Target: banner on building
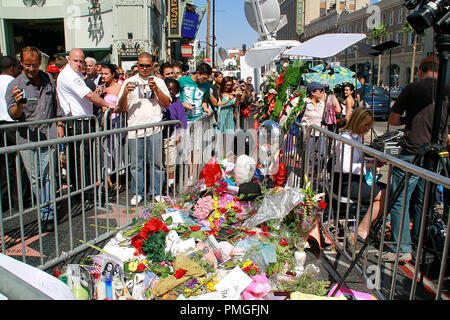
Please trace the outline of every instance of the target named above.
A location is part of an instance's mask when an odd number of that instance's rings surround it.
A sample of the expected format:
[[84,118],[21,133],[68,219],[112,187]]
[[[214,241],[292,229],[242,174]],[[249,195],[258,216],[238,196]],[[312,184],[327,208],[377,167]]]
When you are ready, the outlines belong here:
[[180,0],[170,0],[169,17],[169,31],[168,38],[180,38],[181,36],[181,14],[179,13],[183,12],[180,5]]
[[197,28],[199,20],[199,15],[190,11],[185,10],[185,13],[182,26],[181,33],[182,37],[190,39],[195,39],[196,34],[197,32]]
[[304,1],[298,1],[297,4],[297,8],[296,27],[296,32],[299,36],[300,35],[303,33],[304,29]]

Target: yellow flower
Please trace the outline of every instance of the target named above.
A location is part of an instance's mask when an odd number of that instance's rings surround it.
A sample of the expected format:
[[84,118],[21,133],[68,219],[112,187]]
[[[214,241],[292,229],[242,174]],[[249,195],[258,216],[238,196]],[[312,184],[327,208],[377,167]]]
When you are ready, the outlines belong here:
[[219,219],[220,219],[220,212],[217,210],[215,210],[214,213],[214,218]]
[[248,260],[243,264],[243,268],[245,268],[251,265],[253,263],[249,260]]
[[207,292],[215,291],[216,290],[215,287],[216,283],[217,285],[217,281],[213,280],[209,281],[206,283],[207,287]]
[[132,272],[135,272],[137,269],[138,264],[134,261],[131,261],[128,265],[128,270]]

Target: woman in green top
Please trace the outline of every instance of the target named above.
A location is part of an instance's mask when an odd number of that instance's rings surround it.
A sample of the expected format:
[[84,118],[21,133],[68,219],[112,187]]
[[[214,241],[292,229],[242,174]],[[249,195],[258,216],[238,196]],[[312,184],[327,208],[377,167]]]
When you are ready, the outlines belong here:
[[222,133],[229,132],[234,133],[234,110],[236,106],[236,92],[233,91],[233,81],[232,77],[226,76],[222,81],[219,90],[219,100],[217,105],[219,109],[219,117],[220,129]]

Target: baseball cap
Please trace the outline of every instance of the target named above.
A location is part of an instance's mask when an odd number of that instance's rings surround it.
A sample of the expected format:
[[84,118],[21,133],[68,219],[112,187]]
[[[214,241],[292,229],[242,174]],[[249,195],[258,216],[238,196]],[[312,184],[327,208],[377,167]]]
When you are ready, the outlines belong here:
[[315,91],[316,90],[323,90],[324,88],[325,87],[321,84],[317,82],[311,82],[308,86],[308,91],[311,92]]
[[53,73],[59,73],[60,71],[58,67],[54,65],[51,65],[47,67],[46,72]]

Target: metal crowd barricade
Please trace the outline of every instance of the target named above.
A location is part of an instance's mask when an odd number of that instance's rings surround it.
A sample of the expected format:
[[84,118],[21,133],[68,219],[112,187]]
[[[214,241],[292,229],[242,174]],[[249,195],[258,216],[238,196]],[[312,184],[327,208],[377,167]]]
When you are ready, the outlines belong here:
[[[128,137],[129,133],[141,131],[145,133],[156,128],[161,129],[165,126],[180,124],[179,120],[168,122],[100,131],[88,133],[0,148],[0,155],[16,154],[16,163],[20,161],[19,151],[36,150],[32,165],[36,168],[42,154],[41,150],[50,150],[51,156],[48,161],[48,174],[39,171],[37,182],[34,187],[33,200],[25,206],[20,200],[18,210],[4,210],[0,199],[0,232],[0,251],[5,254],[21,258],[23,262],[36,266],[42,269],[47,269],[89,248],[91,244],[95,244],[111,237],[121,228],[132,222],[141,213],[145,206],[149,207],[153,199],[149,199],[148,186],[145,186],[144,191],[147,198],[142,203],[132,206],[129,201],[130,195],[129,189],[130,183],[126,183],[126,188],[114,202],[108,203],[108,197],[102,198],[101,187],[107,184],[105,176],[100,173],[99,158],[100,160],[99,141],[106,137],[113,137],[119,135],[127,135],[125,146],[129,144]],[[60,145],[76,145],[76,160],[87,159],[80,162],[80,171],[76,171],[77,177],[77,184],[70,183],[69,175],[62,177]],[[56,222],[51,233],[42,230],[41,215],[43,210],[53,205],[53,213]],[[40,198],[40,191],[44,190],[44,183],[48,180],[48,198]],[[124,169],[131,166],[129,157],[125,157]],[[163,150],[154,150],[153,155],[161,154]],[[92,172],[91,179],[86,179],[88,171]],[[71,158],[67,157],[67,169],[70,165]],[[93,165],[89,170],[86,166],[87,161]],[[20,189],[21,177],[16,176]],[[72,119],[58,119],[66,122]],[[156,140],[154,136],[149,136],[150,139]],[[85,150],[90,154],[84,154]]]
[[[40,133],[45,133],[53,127],[56,133],[57,127],[57,123],[61,123],[64,128],[64,136],[71,136],[73,130],[88,133],[99,131],[99,125],[96,117],[92,115],[85,116],[74,116],[27,122],[17,122],[1,126],[3,146],[15,146],[24,143],[30,143],[43,141],[46,137]],[[34,196],[36,187],[31,184],[21,156],[19,148],[16,152],[8,154],[8,156],[1,160],[2,174],[6,174],[7,188],[2,191],[2,197],[7,194],[7,202],[3,201],[3,216],[13,216],[17,210],[27,212],[26,207],[30,201],[31,207],[35,206],[36,197]],[[64,148],[63,144],[56,144],[47,148],[59,159],[71,157],[78,165],[79,159],[73,154],[74,148]],[[55,161],[56,176],[59,180],[57,185],[63,185],[61,180],[67,173],[67,162],[62,161]],[[76,172],[74,181],[72,181],[72,185],[77,185],[77,189],[81,188],[80,172]],[[91,178],[96,174],[92,170],[98,166],[96,159],[93,158],[90,172],[88,173]],[[93,153],[93,148],[96,148],[96,144],[94,143],[89,146],[90,153]],[[91,122],[91,126],[84,128],[86,121]],[[7,142],[6,131],[12,138]],[[16,174],[15,178],[10,176],[11,171]],[[38,153],[38,159],[42,158]],[[64,190],[59,189],[60,193]],[[44,152],[48,150],[40,150]],[[19,134],[21,138],[19,141]]]
[[285,134],[282,149],[283,152],[280,161],[286,165],[287,171],[287,185],[291,187],[303,187],[305,178],[305,154],[306,150],[304,140],[305,142],[306,129],[298,122],[294,122],[291,126],[290,130]]
[[[358,272],[367,288],[381,299],[416,299],[419,294],[431,295],[432,299],[448,299],[447,295],[443,293],[443,284],[448,271],[449,221],[446,221],[445,239],[442,247],[435,257],[439,267],[438,275],[430,280],[424,269],[426,247],[425,242],[429,229],[425,227],[430,218],[426,211],[431,200],[427,191],[434,185],[439,185],[448,190],[450,186],[450,179],[444,176],[421,168],[369,147],[344,138],[339,135],[318,126],[312,125],[308,129],[305,137],[310,137],[316,132],[320,133],[317,138],[318,143],[307,145],[305,158],[312,160],[306,163],[305,171],[316,193],[325,192],[328,204],[328,208],[321,220],[321,229],[325,238],[331,240],[335,250],[321,253],[323,260],[327,265],[327,269],[335,276],[338,283],[343,279],[342,285],[346,285],[345,280],[352,268]],[[336,191],[334,176],[335,171],[342,176],[342,163],[340,169],[335,168],[336,158],[344,155],[335,153],[337,143],[350,146],[354,150],[360,150],[365,158],[370,158],[374,161],[375,165],[381,161],[387,163],[387,171],[383,178],[382,182],[386,183],[386,195],[383,206],[384,211],[380,214],[378,230],[374,230],[377,240],[373,242],[368,242],[362,245],[359,241],[353,245],[348,241],[348,233],[352,230],[357,234],[357,227],[368,208],[373,206],[375,194],[372,186],[370,199],[361,199],[361,185],[365,182],[363,176],[359,176],[358,200],[342,197],[342,188],[339,184]],[[421,219],[421,227],[417,243],[412,243],[416,246],[414,262],[399,263],[399,250],[396,251],[396,261],[392,263],[381,261],[381,254],[394,244],[399,249],[400,240],[395,244],[388,237],[390,211],[388,212],[392,194],[391,185],[394,166],[406,171],[407,181],[412,174],[425,180],[425,193]],[[338,264],[348,265],[345,275],[339,275],[329,260],[333,260]],[[324,142],[328,149],[327,153],[320,155],[320,142]],[[405,204],[403,203],[401,218],[401,222],[405,213]],[[339,261],[340,257],[344,257],[346,261]],[[350,194],[350,183],[347,192]],[[366,244],[370,245],[363,251]],[[408,185],[406,181],[404,191]],[[368,205],[362,204],[369,201]]]

